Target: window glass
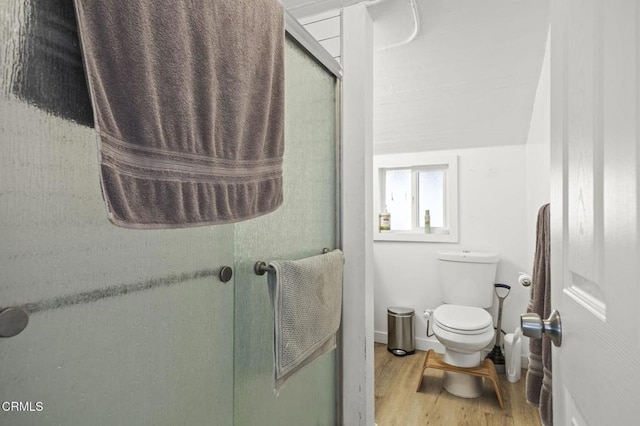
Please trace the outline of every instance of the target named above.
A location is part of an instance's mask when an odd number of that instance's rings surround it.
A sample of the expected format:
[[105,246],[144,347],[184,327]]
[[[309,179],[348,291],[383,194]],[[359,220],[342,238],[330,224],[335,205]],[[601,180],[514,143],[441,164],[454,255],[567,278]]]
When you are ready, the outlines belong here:
[[385,206],[390,214],[391,222],[391,230],[412,230],[412,217],[411,213],[412,205],[412,189],[411,180],[412,174],[410,169],[387,169],[385,175]]
[[418,171],[418,213],[417,218],[419,227],[424,227],[424,222],[425,210],[429,210],[431,227],[446,227],[445,214],[445,178],[446,170],[442,169],[435,169],[431,170]]

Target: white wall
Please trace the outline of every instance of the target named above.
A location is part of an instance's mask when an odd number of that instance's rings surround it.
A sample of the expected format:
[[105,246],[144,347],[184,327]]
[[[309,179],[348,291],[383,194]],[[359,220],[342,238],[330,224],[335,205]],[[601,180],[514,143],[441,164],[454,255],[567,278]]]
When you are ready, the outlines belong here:
[[[548,34],[544,59],[536,94],[526,148],[527,171],[526,200],[527,209],[526,224],[526,239],[527,243],[526,260],[526,269],[521,270],[531,275],[532,271],[536,242],[536,233],[537,213],[539,208],[550,201],[550,38]],[[529,339],[525,337],[522,346],[523,355],[528,357],[529,351]]]
[[343,37],[344,60],[342,146],[342,221],[341,225],[342,245],[345,257],[342,328],[340,351],[342,356],[342,425],[369,426],[374,423],[374,381],[373,344],[373,286],[372,231],[368,224],[373,210],[372,191],[372,81],[373,57],[372,48],[373,38],[371,17],[363,5],[354,5],[343,10],[345,29]]
[[422,243],[374,242],[374,263],[375,289],[374,298],[376,341],[386,343],[387,318],[386,309],[390,306],[413,307],[416,311],[416,341],[418,349],[433,348],[436,341],[434,337],[427,341],[425,335],[425,323],[421,316],[425,308],[433,309],[441,304],[442,294],[436,275],[436,251],[444,249],[493,251],[501,255],[496,280],[512,286],[511,294],[505,301],[503,317],[503,330],[512,331],[519,325],[519,314],[525,311],[529,296],[528,291],[517,284],[517,272],[526,268],[527,255],[525,226],[526,208],[526,145],[504,146],[433,152],[438,155],[451,154],[459,156],[459,179],[460,243]]
[[550,200],[550,57],[550,40],[548,36],[542,69],[536,94],[526,148],[527,148],[527,239],[528,255],[526,272],[531,273],[535,246],[535,232],[538,209]]

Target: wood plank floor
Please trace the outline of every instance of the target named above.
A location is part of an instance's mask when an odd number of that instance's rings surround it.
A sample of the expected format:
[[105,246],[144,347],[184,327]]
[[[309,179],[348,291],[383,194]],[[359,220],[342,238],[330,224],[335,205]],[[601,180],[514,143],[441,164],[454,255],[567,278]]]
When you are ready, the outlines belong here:
[[442,388],[442,371],[431,369],[425,371],[420,392],[415,391],[419,372],[424,363],[425,352],[417,351],[413,355],[397,357],[388,352],[386,345],[375,343],[375,418],[378,426],[468,425],[473,426],[485,425],[490,426],[540,426],[537,408],[528,404],[525,399],[525,378],[514,384],[509,383],[503,373],[498,375],[503,392],[505,410],[501,409],[494,391],[489,380],[484,381],[484,394],[478,399],[465,399],[451,395]]

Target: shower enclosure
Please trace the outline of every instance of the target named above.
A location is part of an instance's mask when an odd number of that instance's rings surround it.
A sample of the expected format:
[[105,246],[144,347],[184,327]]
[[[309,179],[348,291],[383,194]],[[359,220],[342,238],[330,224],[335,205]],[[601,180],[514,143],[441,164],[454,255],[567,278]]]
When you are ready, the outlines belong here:
[[[0,424],[23,425],[180,425],[309,425],[337,423],[336,351],[326,354],[291,379],[276,397],[273,392],[272,365],[272,314],[265,277],[256,276],[251,268],[257,260],[294,259],[322,253],[323,247],[337,247],[337,98],[339,81],[290,35],[286,43],[286,116],[283,206],[272,214],[237,224],[170,230],[130,230],[109,225],[100,192],[96,142],[74,25],[72,0],[8,0],[0,3],[0,261],[0,308],[17,307],[29,313],[29,325],[15,337],[0,339]],[[233,279],[224,283],[219,275],[223,266],[233,267]]]

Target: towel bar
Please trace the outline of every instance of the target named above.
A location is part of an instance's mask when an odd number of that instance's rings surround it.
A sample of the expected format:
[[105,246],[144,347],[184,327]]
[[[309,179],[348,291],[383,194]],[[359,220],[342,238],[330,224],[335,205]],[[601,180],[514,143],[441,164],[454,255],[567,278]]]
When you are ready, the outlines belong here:
[[[275,272],[275,268],[269,265],[268,265],[263,261],[257,261],[254,266],[254,271],[256,275],[263,275],[267,272]],[[322,254],[326,254],[330,252],[332,250],[328,248],[324,248]]]

